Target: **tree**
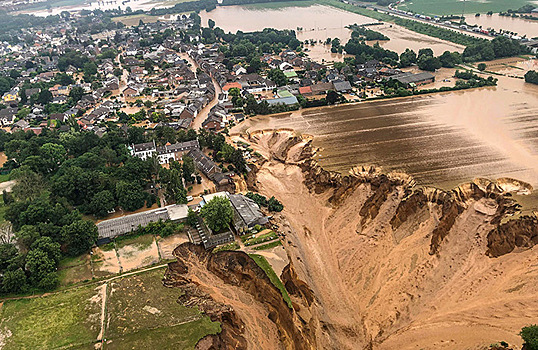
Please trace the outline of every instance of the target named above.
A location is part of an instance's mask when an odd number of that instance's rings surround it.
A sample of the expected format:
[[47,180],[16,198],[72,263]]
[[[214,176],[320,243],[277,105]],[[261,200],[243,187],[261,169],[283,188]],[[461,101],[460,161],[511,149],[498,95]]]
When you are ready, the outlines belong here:
[[276,69],[271,69],[268,73],[268,78],[272,81],[278,86],[282,86],[287,84],[287,79],[284,73],[279,69],[274,68]]
[[67,253],[73,256],[82,254],[88,251],[96,241],[98,237],[98,233],[97,226],[92,222],[85,220],[77,220],[69,225],[62,227],[61,232],[62,240],[66,243]]
[[51,237],[39,237],[31,246],[32,250],[38,249],[46,253],[48,257],[52,260],[57,264],[59,263],[61,257],[60,244],[53,241]]
[[267,206],[269,211],[278,212],[282,211],[284,207],[283,206],[280,201],[278,201],[273,195],[267,202],[268,205]]
[[116,186],[116,196],[118,200],[118,205],[122,207],[125,210],[129,211],[133,211],[139,209],[144,206],[145,202],[145,194],[142,190],[138,184],[130,182],[124,181],[119,181]]
[[420,49],[418,53],[418,57],[423,56],[423,55],[426,56],[433,57],[434,55],[434,53],[432,49],[430,48],[422,48],[424,49]]
[[193,158],[186,156],[185,155],[182,159],[183,161],[182,168],[183,178],[186,180],[184,181],[189,183],[193,182],[192,175],[193,175],[195,171],[195,167]]
[[417,58],[416,54],[414,51],[407,48],[400,56],[400,63],[401,67],[407,67],[415,63]]
[[23,245],[28,248],[32,246],[34,242],[36,242],[40,237],[40,235],[36,228],[36,226],[32,225],[25,225],[20,228],[20,230],[15,233],[16,236]]
[[51,143],[46,143],[40,147],[40,150],[43,158],[47,163],[49,167],[49,171],[53,172],[56,171],[59,166],[66,158],[67,153],[63,145],[59,144]]
[[205,219],[205,221],[210,229],[214,232],[219,232],[227,228],[232,220],[233,216],[233,209],[227,197],[221,196],[216,196],[203,206],[200,212],[201,216]]
[[461,63],[461,56],[459,53],[455,52],[451,53],[450,51],[445,51],[440,57],[439,55],[439,59],[441,63],[442,67],[451,68],[455,67],[457,63],[458,64]]
[[215,27],[215,21],[211,19],[209,19],[208,22],[208,27],[212,29]]
[[86,62],[83,67],[83,71],[85,76],[89,76],[97,74],[98,69],[97,65],[93,62]]
[[328,104],[335,104],[340,98],[340,97],[336,91],[332,90],[331,90],[327,92],[327,94],[326,99]]
[[116,206],[116,202],[112,193],[107,190],[103,190],[103,191],[96,193],[93,197],[88,206],[88,211],[98,217],[104,217],[108,215],[108,212],[112,210]]
[[538,350],[538,325],[534,324],[536,325],[532,325],[525,327],[523,327],[520,333],[520,335],[524,342],[524,348],[527,350]]
[[18,251],[17,247],[13,244],[0,244],[0,271],[4,271],[9,268],[9,267],[13,262],[13,260],[17,257],[18,253]]
[[26,256],[26,268],[30,275],[30,280],[32,284],[37,286],[42,279],[46,278],[48,274],[54,272],[56,269],[56,265],[54,261],[48,257],[47,253],[39,249],[35,249],[28,252]]
[[422,70],[430,71],[434,71],[437,69],[441,68],[441,62],[439,58],[431,56],[425,55],[420,55],[418,61],[418,67]]
[[478,66],[478,70],[483,71],[486,69],[487,65],[484,63],[479,63]]
[[2,286],[5,293],[19,293],[24,292],[28,289],[27,279],[26,275],[23,270],[20,268],[14,271],[6,271],[3,276]]
[[538,84],[538,72],[533,70],[529,70],[525,75],[525,82],[529,83]]
[[75,103],[81,100],[84,94],[84,89],[81,87],[77,87],[74,87],[70,90],[69,97],[72,98],[73,102]]
[[45,90],[40,91],[38,95],[37,94],[36,102],[42,105],[45,105],[51,102],[53,98],[52,94],[49,90],[43,89]]

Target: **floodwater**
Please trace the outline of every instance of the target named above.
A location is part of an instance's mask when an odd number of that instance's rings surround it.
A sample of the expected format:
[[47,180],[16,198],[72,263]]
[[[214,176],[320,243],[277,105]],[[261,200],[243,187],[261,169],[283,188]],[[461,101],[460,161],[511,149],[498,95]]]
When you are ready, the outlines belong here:
[[142,10],[147,11],[156,8],[172,7],[173,4],[155,2],[154,0],[131,0],[128,2],[124,2],[120,0],[109,0],[101,1],[93,0],[95,1],[82,2],[78,5],[62,6],[54,7],[47,9],[38,9],[22,11],[20,13],[31,14],[36,16],[45,17],[51,15],[58,15],[63,11],[74,12],[78,12],[82,10],[87,10],[91,11],[99,9],[104,11],[119,8],[124,10],[129,6],[133,11]]
[[490,16],[483,14],[477,18],[475,15],[470,14],[465,16],[466,22],[469,24],[476,24],[480,26],[484,29],[492,28],[497,31],[502,30],[500,29],[514,32],[521,36],[525,35],[529,38],[538,37],[538,20],[528,20],[520,18],[516,18],[501,16],[498,14],[494,14]]
[[[377,21],[368,17],[327,6],[314,5],[307,7],[285,7],[276,9],[272,8],[268,9],[237,6],[218,7],[210,12],[202,11],[200,15],[202,19],[202,24],[206,26],[209,18],[214,20],[217,26],[228,32],[236,33],[239,29],[244,32],[257,31],[265,28],[286,29],[296,30],[298,39],[302,41],[313,39],[319,41],[324,41],[328,38],[339,38],[344,45],[349,39],[351,32],[345,27],[351,24],[357,24],[376,23]],[[408,47],[415,51],[428,46],[438,55],[447,50],[463,52],[462,46],[413,32],[401,27],[389,24],[383,24],[371,28],[384,34],[392,40],[380,43],[383,47],[401,53]],[[319,50],[316,57],[326,59],[327,61],[338,60],[340,57],[332,57],[328,51],[326,56]]]
[[447,189],[477,177],[491,178],[510,177],[526,181],[538,188],[538,86],[527,84],[520,79],[499,76],[499,86],[424,96],[370,102],[334,107],[305,110],[274,116],[259,116],[249,119],[231,132],[277,128],[289,128],[314,136],[314,145],[321,148],[318,160],[325,168],[345,173],[354,165],[377,165],[388,171],[403,171],[414,176],[419,184],[432,185]]

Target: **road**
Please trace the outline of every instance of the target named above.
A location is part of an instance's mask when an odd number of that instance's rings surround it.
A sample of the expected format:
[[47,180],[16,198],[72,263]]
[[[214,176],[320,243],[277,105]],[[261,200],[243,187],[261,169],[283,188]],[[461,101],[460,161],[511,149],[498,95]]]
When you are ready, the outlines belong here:
[[[222,91],[220,87],[216,81],[213,77],[211,77],[212,81],[215,91],[215,95],[213,99],[199,112],[193,121],[192,128],[196,130],[201,128],[203,122],[208,116],[210,111],[214,106],[218,104],[218,96]],[[191,64],[195,72],[199,65],[186,53],[181,53],[180,57],[186,60]]]

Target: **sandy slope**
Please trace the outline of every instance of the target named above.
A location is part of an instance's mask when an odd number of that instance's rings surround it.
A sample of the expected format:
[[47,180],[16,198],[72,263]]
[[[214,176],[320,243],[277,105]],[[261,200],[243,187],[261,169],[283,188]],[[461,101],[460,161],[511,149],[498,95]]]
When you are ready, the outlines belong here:
[[[328,199],[334,192],[330,188],[315,195],[304,183],[304,172],[296,164],[305,141],[289,148],[290,132],[283,132],[277,135],[267,132],[251,136],[249,141],[260,153],[272,158],[259,169],[256,184],[260,192],[268,196],[275,195],[285,206],[281,219],[281,230],[286,233],[285,248],[300,279],[306,281],[315,294],[316,299],[310,310],[312,314],[311,324],[315,330],[317,348],[329,349],[485,349],[489,344],[503,340],[521,346],[518,334],[521,327],[538,321],[538,247],[513,252],[497,258],[486,257],[488,232],[495,226],[491,222],[494,216],[478,212],[475,208],[484,207],[487,198],[468,199],[461,205],[465,208],[458,216],[436,255],[429,255],[432,232],[439,222],[441,214],[440,204],[430,203],[410,216],[399,228],[394,230],[390,222],[405,194],[406,185],[393,186],[387,194],[375,218],[366,220],[358,213],[374,191],[369,183],[362,183],[352,188],[350,193],[337,205],[328,204]],[[285,158],[285,163],[274,158]]]

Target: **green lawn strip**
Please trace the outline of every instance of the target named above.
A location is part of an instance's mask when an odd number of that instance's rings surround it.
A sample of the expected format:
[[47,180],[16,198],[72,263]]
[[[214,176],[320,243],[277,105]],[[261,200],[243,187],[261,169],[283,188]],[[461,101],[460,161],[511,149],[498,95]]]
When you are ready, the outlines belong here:
[[184,324],[154,329],[144,329],[118,338],[112,339],[107,338],[107,342],[103,348],[107,350],[140,349],[193,349],[200,339],[209,334],[218,334],[221,330],[219,322],[212,322],[208,317],[204,317],[195,321]]
[[265,272],[271,281],[281,292],[284,299],[290,308],[292,308],[292,303],[287,291],[284,286],[282,282],[266,259],[266,258],[260,255],[256,254],[248,254]]
[[282,242],[279,240],[278,240],[265,244],[261,245],[251,248],[254,250],[264,250],[273,248],[282,245]]
[[331,6],[382,21],[394,23],[412,31],[465,46],[477,43],[483,40],[486,40],[451,30],[414,20],[391,15],[349,4],[344,3],[337,0],[318,0],[319,4]]
[[126,337],[132,333],[157,328],[174,326],[186,322],[193,322],[204,317],[197,308],[189,308],[179,304],[177,300],[181,292],[180,289],[163,287],[162,282],[164,268],[136,275],[118,279],[110,282],[109,287],[113,291],[109,296],[107,307],[110,320],[106,332],[106,339],[112,339]]
[[5,301],[1,311],[0,331],[5,338],[5,344],[1,350],[46,349],[55,349],[61,347],[84,345],[94,343],[100,330],[100,319],[101,305],[99,297],[90,300],[98,294],[94,286],[87,286],[66,291],[39,298],[12,300]]
[[9,180],[9,176],[11,175],[7,174],[0,174],[0,183],[3,182],[5,182]]
[[153,235],[149,234],[144,235],[128,236],[130,235],[120,236],[115,239],[116,243],[117,249],[120,249],[127,246],[134,246],[138,250],[144,250],[151,246],[153,242]]
[[255,236],[257,237],[246,239],[243,243],[247,246],[263,243],[272,240],[276,239],[278,237],[277,234],[273,231],[271,231],[265,234]]
[[219,246],[215,248],[214,247],[213,253],[220,252],[218,251],[223,251],[238,250],[240,247],[238,243],[237,242],[233,242],[231,243]]
[[500,0],[478,1],[467,1],[464,3],[460,0],[414,0],[412,1],[406,1],[397,8],[404,10],[410,10],[416,13],[428,15],[461,15],[463,12],[469,14],[476,13],[480,13],[484,14],[489,11],[497,12],[506,11],[509,9],[517,9],[531,2],[523,0]]

